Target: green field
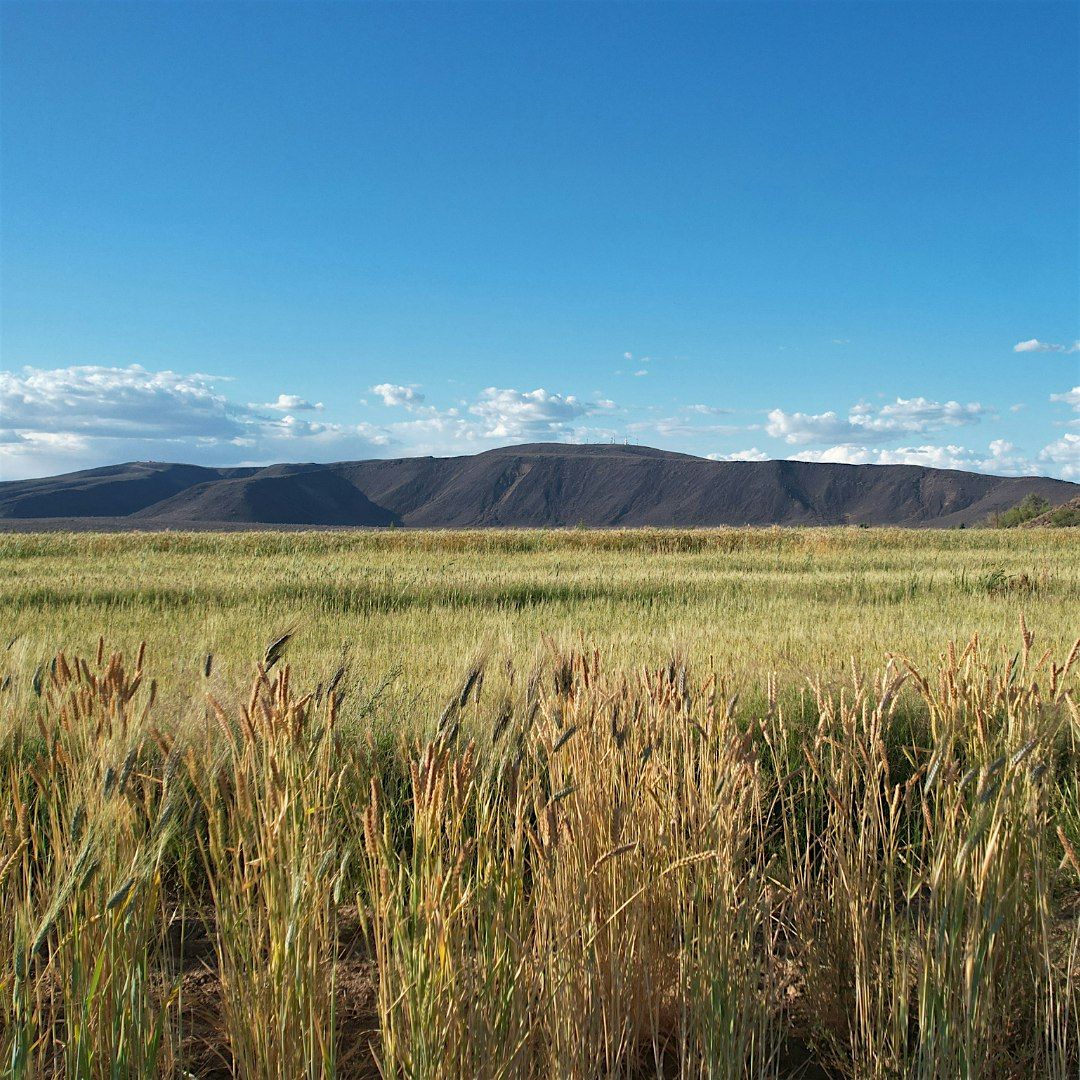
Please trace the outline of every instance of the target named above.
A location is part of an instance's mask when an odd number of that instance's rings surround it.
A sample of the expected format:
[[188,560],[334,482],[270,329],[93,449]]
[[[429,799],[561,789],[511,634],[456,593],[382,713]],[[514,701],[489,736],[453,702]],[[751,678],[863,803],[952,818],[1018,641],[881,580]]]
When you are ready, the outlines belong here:
[[0,535],[0,681],[0,1056],[11,1075],[490,1078],[1077,1076],[1080,1067],[1080,545],[1070,530],[778,530]]
[[477,650],[527,663],[546,634],[564,644],[584,639],[619,668],[660,663],[676,651],[698,668],[706,666],[750,692],[772,673],[787,687],[846,671],[852,657],[862,666],[879,667],[895,652],[923,663],[934,661],[948,640],[979,634],[985,645],[1015,648],[1017,617],[1023,610],[1041,645],[1068,650],[1080,628],[1080,543],[1070,530],[917,532],[902,530],[776,530],[702,531],[80,535],[0,536],[0,611],[18,664],[30,666],[59,649],[90,651],[103,633],[110,646],[131,651],[145,640],[162,690],[186,684],[213,652],[215,680],[224,689],[245,682],[269,639],[292,627],[290,660],[310,680],[330,676],[346,649],[355,678],[379,685],[392,673],[394,693],[419,700],[419,709],[397,722],[424,722]]

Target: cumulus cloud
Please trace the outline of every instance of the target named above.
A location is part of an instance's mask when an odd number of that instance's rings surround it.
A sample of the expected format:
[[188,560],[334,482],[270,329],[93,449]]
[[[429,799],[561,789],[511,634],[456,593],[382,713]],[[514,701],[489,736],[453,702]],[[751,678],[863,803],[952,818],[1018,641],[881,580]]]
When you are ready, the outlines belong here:
[[788,413],[780,409],[772,409],[767,416],[766,432],[771,436],[792,444],[822,441],[842,437],[850,432],[852,425],[833,411],[817,414],[811,414],[800,412]]
[[221,387],[229,381],[208,374],[149,371],[138,365],[123,367],[85,366],[0,372],[0,473],[6,478],[41,475],[134,459],[180,460],[210,464],[264,463],[292,459],[327,460],[379,456],[395,445],[411,454],[470,452],[509,442],[611,438],[615,433],[589,418],[610,417],[619,407],[606,397],[592,402],[543,388],[524,390],[490,386],[457,407],[443,409],[427,404],[419,386],[382,382],[371,389],[385,405],[401,408],[411,415],[382,424],[329,422],[302,414],[322,411],[322,406],[298,395],[279,394],[274,402],[257,404],[234,402]]
[[589,413],[592,407],[573,396],[550,392],[542,388],[524,392],[508,388],[488,387],[482,391],[478,399],[467,411],[479,419],[482,437],[537,440],[562,438],[572,433],[575,421]]
[[248,407],[256,410],[261,409],[284,412],[307,411],[319,411],[324,409],[323,402],[313,403],[302,397],[296,395],[280,394],[275,402],[262,404],[252,404]]
[[1048,471],[1064,479],[1080,481],[1080,434],[1066,433],[1062,438],[1051,443],[1042,449],[1038,456],[1039,463],[1044,467],[1042,471]]
[[415,418],[387,424],[387,431],[413,454],[471,453],[508,442],[595,440],[613,437],[615,433],[610,428],[590,423],[590,417],[608,417],[619,408],[614,401],[604,398],[588,401],[542,388],[526,391],[504,387],[486,387],[472,400],[461,401],[461,408],[441,410],[431,406],[414,407]]
[[993,440],[986,451],[975,451],[959,445],[924,445],[893,448],[876,448],[853,444],[841,444],[822,450],[803,451],[792,456],[790,460],[852,464],[893,464],[916,465],[934,468],[973,471],[1005,475],[1030,475],[1044,471],[1023,454],[1015,445],[1005,440]]
[[384,405],[390,407],[402,407],[409,410],[414,410],[423,404],[425,397],[416,384],[405,385],[389,383],[382,383],[371,387],[371,391],[380,397]]
[[[286,451],[282,444],[300,439],[327,452],[339,449],[341,457],[365,454],[389,442],[389,435],[369,425],[320,424],[293,416],[267,416],[267,407],[246,405],[230,400],[217,385],[226,381],[208,374],[149,371],[139,365],[120,367],[86,365],[52,369],[25,368],[18,372],[0,372],[0,409],[7,435],[0,445],[0,462],[4,476],[35,475],[132,459],[178,459],[218,464],[279,459],[296,450]],[[277,413],[290,407],[291,396],[282,395],[268,408]]]
[[[765,432],[791,446],[809,447],[793,455],[791,460],[861,464],[905,464],[1007,475],[1030,475],[1047,474],[1071,479],[1077,476],[1075,435],[1068,435],[1033,455],[1006,439],[995,439],[982,450],[948,440],[940,442],[919,437],[977,424],[985,417],[996,418],[994,411],[977,402],[935,401],[923,397],[901,398],[880,406],[860,402],[843,414],[832,411],[814,414],[775,409],[768,413]],[[1050,397],[1080,412],[1080,386]],[[1024,407],[1013,405],[1010,411],[1015,413]]]
[[244,434],[243,407],[233,405],[214,387],[219,380],[203,373],[181,374],[170,371],[150,372],[136,364],[125,368],[82,366],[54,369],[23,368],[22,372],[0,372],[0,391],[5,425],[18,431],[92,435],[98,437],[132,438],[140,436],[166,439],[190,436],[226,440]]
[[[440,454],[473,452],[509,442],[599,440],[632,434],[646,442],[678,449],[734,438],[737,445],[761,439],[759,425],[724,426],[722,409],[703,404],[688,405],[667,416],[658,404],[627,411],[595,391],[590,400],[544,388],[487,387],[446,410],[428,403],[417,385],[381,383],[371,389],[380,401],[404,411],[384,423],[339,423],[324,419],[320,405],[298,395],[282,394],[267,404],[245,404],[230,399],[227,380],[208,374],[153,371],[132,364],[126,367],[85,366],[0,372],[0,474],[5,478],[47,474],[134,459],[180,460],[210,464],[258,464],[287,460],[337,460],[378,456],[391,452]],[[1080,479],[1077,434],[1068,434],[1031,455],[1000,439],[981,451],[923,434],[971,426],[990,413],[981,405],[912,397],[878,405],[858,404],[842,414],[771,411],[763,430],[786,444],[797,459],[859,463],[907,463],[1008,474],[1043,473]],[[782,455],[752,448],[710,455],[715,460],[764,460]],[[1080,412],[1080,386],[1052,396],[1052,400]]]
[[32,431],[17,432],[7,428],[0,440],[0,479],[11,479],[19,477],[47,475],[72,468],[95,464],[104,464],[109,459],[93,457],[94,441],[84,436],[67,433],[36,432]]
[[955,401],[939,402],[920,397],[906,399],[898,398],[893,402],[877,408],[864,402],[853,406],[844,417],[834,411],[812,414],[774,409],[768,413],[766,430],[769,435],[794,445],[836,440],[848,444],[870,444],[883,438],[899,437],[977,423],[988,411],[976,401],[965,405]]
[[1012,350],[1018,353],[1040,352],[1063,353],[1074,353],[1080,351],[1080,339],[1068,345],[1044,342],[1034,338],[1017,343]]
[[1065,392],[1058,394],[1051,394],[1050,401],[1069,405],[1075,410],[1080,411],[1080,385]]
[[857,405],[851,412],[851,422],[859,427],[876,432],[918,432],[943,427],[977,423],[986,411],[980,403],[961,404],[955,401],[940,403],[921,397],[907,399],[897,398],[895,402],[882,406],[877,412],[869,405]]
[[708,459],[716,461],[765,461],[770,460],[770,456],[766,453],[756,447],[726,454],[718,453],[711,453],[707,455]]

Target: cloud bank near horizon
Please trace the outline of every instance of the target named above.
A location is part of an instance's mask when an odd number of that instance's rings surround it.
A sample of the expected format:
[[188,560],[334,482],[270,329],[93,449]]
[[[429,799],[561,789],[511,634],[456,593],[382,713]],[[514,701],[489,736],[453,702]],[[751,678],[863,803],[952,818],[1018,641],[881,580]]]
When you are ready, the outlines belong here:
[[[373,400],[338,409],[361,417],[346,421],[328,418],[325,404],[285,390],[268,403],[242,403],[229,394],[229,378],[202,372],[152,371],[136,364],[123,367],[88,365],[0,372],[0,477],[18,479],[141,459],[174,460],[223,465],[476,452],[506,443],[604,441],[633,435],[634,441],[693,452],[723,461],[759,461],[774,458],[866,464],[910,464],[1012,475],[1041,474],[1080,481],[1080,415],[1058,422],[1067,431],[1029,450],[995,431],[975,443],[955,437],[962,431],[1004,422],[996,410],[980,402],[938,401],[917,394],[874,405],[861,401],[845,409],[815,412],[774,408],[757,412],[731,409],[729,402],[693,402],[670,410],[657,405],[629,407],[595,393],[592,400],[546,388],[484,387],[444,409],[417,383],[380,382],[369,387]],[[1050,396],[1051,407],[1080,414],[1080,386]]]

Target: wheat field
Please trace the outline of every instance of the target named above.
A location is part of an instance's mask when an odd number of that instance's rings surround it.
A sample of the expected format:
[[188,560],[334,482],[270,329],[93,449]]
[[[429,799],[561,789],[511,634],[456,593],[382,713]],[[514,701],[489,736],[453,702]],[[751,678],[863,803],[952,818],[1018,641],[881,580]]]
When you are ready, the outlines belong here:
[[0,699],[0,1055],[14,1077],[871,1077],[1077,1077],[1080,1062],[1080,547],[1067,530],[907,531],[841,529],[593,532],[0,535],[0,603],[5,629]]

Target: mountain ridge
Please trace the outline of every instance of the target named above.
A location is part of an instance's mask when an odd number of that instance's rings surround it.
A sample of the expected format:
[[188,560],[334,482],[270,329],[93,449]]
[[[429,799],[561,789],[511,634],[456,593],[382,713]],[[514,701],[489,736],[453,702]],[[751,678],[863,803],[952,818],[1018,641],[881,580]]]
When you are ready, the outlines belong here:
[[588,526],[592,527],[857,524],[944,527],[976,524],[1036,492],[1056,507],[1080,495],[1079,484],[1043,477],[1005,477],[912,465],[854,465],[790,461],[722,462],[638,445],[535,443],[502,447],[472,455],[217,468],[164,462],[134,462],[32,480],[0,482],[0,528],[57,527],[116,529],[242,527],[409,527],[432,528]]

